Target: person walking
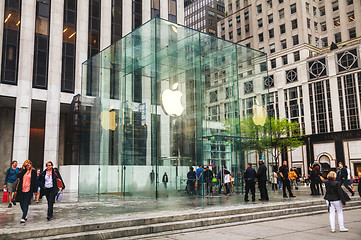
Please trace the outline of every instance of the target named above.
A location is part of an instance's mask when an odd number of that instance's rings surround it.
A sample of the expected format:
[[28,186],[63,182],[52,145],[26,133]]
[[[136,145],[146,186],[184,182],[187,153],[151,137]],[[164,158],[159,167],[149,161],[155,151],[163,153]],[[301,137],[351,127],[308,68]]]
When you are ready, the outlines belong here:
[[309,195],[318,195],[318,193],[316,189],[316,174],[315,170],[311,167],[309,167],[309,176],[310,184],[311,194]]
[[218,189],[219,194],[221,194],[221,190],[223,186],[224,188],[224,192],[226,196],[230,191],[228,190],[230,190],[228,186],[228,183],[225,182],[225,177],[226,175],[230,175],[230,173],[227,169],[226,166],[222,166],[224,167],[218,172],[217,177],[219,184],[219,191]]
[[286,187],[287,189],[290,197],[295,197],[292,192],[291,189],[289,178],[289,173],[287,163],[287,161],[283,161],[283,165],[279,168],[280,175],[281,175],[283,185],[282,187],[283,193],[283,197],[286,198],[288,197],[286,193]]
[[324,179],[323,179],[321,171],[319,166],[317,164],[314,168],[315,174],[315,181],[316,191],[317,195],[322,195],[324,194],[322,184]]
[[352,177],[351,179],[351,173],[350,169],[346,166],[345,167],[347,171],[347,181],[349,186],[351,187],[352,191],[356,191],[354,189]]
[[252,164],[250,163],[248,163],[247,168],[244,173],[245,187],[245,194],[244,199],[247,203],[249,201],[248,196],[249,191],[251,191],[252,197],[252,201],[255,201],[255,188],[256,176],[256,172],[254,168],[252,168]]
[[272,190],[274,190],[274,191],[278,189],[277,184],[278,186],[278,175],[275,169],[272,174],[272,180],[271,182],[272,186]]
[[165,189],[167,189],[168,177],[167,173],[165,172],[162,178],[162,181],[164,185]]
[[8,208],[12,208],[12,204],[15,205],[16,205],[15,196],[16,198],[16,188],[18,181],[18,179],[17,174],[19,173],[19,169],[17,167],[17,161],[15,160],[11,162],[11,167],[7,169],[5,176],[4,186],[4,190],[6,187],[8,194],[8,201],[9,203]]
[[[40,186],[37,187],[37,191],[38,192],[34,193],[34,198],[36,203],[39,203],[40,191]],[[41,172],[41,170],[39,169],[37,169],[37,179],[38,179]]]
[[325,180],[326,192],[324,199],[326,200],[326,203],[329,209],[330,215],[329,217],[330,221],[331,228],[331,232],[335,233],[335,210],[337,211],[339,227],[340,228],[340,232],[346,232],[349,230],[348,229],[344,227],[344,221],[342,209],[342,205],[346,205],[346,200],[342,188],[341,190],[341,185],[336,179],[337,174],[333,171],[331,171],[327,176],[327,180]]
[[340,168],[337,174],[336,180],[338,180],[338,182],[339,180],[341,187],[343,183],[345,187],[349,192],[350,192],[352,196],[354,196],[354,192],[350,187],[348,184],[347,179],[347,170],[344,166],[342,162],[339,162],[339,168]]
[[198,169],[196,171],[197,179],[196,177],[197,181],[197,191],[198,195],[202,195],[203,185],[203,167],[201,164]]
[[263,160],[261,159],[259,159],[259,167],[258,171],[256,175],[257,179],[261,197],[259,200],[262,201],[268,201],[269,199],[266,185],[267,181],[267,168],[265,165]]
[[[65,185],[59,172],[57,168],[53,168],[53,164],[50,160],[46,164],[46,169],[39,175],[38,182],[40,186],[41,190],[40,191],[40,198],[45,195],[48,203],[47,219],[48,221],[52,219],[53,217],[53,206],[55,202],[55,199],[59,190],[62,191],[65,189]],[[57,182],[58,180],[56,179],[60,179],[62,186],[58,186]]]
[[16,201],[20,203],[20,205],[22,212],[22,217],[20,223],[22,224],[26,222],[27,220],[27,215],[31,199],[33,195],[37,190],[37,177],[36,172],[34,169],[30,160],[26,160],[23,165],[21,171],[16,175],[19,179],[18,189],[17,190]]
[[291,168],[289,173],[289,177],[291,181],[292,186],[294,185],[296,190],[298,190],[297,179],[298,176],[295,170],[295,168]]

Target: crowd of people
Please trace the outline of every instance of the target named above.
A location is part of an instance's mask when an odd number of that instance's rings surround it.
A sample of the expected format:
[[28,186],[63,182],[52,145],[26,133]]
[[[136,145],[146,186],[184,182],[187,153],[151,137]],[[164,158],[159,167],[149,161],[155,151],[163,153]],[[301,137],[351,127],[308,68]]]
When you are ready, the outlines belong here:
[[49,160],[46,164],[46,169],[43,171],[34,169],[32,162],[30,160],[26,160],[23,164],[21,168],[17,168],[17,161],[12,161],[11,167],[6,172],[5,176],[4,189],[6,189],[8,193],[8,201],[9,203],[8,208],[10,208],[17,203],[19,203],[22,211],[22,216],[20,222],[23,225],[27,220],[27,216],[32,197],[37,204],[43,196],[46,196],[48,205],[47,214],[47,220],[51,220],[53,217],[53,206],[55,202],[55,197],[59,197],[58,192],[65,190],[65,185],[58,169],[53,167],[53,163]]

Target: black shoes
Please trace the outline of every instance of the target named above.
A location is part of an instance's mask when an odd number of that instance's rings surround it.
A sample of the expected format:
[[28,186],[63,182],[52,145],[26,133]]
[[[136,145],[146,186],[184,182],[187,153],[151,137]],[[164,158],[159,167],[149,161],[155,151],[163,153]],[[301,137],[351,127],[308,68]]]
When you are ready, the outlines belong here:
[[283,198],[288,198],[288,196],[287,195],[283,195]]
[[294,198],[297,196],[292,195],[289,197]]
[[12,208],[12,204],[10,203],[9,202],[8,208]]
[[53,217],[54,216],[47,216],[47,220],[50,221]]

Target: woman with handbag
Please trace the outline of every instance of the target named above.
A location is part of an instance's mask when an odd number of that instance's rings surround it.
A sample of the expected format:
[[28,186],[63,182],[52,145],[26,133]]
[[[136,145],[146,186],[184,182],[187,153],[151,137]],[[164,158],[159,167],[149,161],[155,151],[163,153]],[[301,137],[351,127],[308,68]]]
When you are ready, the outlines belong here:
[[346,232],[349,230],[348,229],[344,227],[344,222],[343,218],[342,205],[346,205],[346,201],[350,200],[350,199],[347,194],[342,189],[340,183],[336,180],[337,174],[333,171],[331,171],[327,176],[327,180],[325,180],[326,192],[324,199],[326,200],[330,214],[330,218],[331,232],[334,233],[335,231],[335,210],[337,210],[338,220],[339,225],[340,229],[340,232]]
[[54,168],[53,169],[53,164],[50,160],[46,164],[46,170],[45,170],[39,175],[38,180],[39,185],[41,189],[40,192],[40,198],[45,195],[48,203],[47,220],[49,220],[53,218],[53,206],[55,202],[55,199],[57,195],[59,190],[62,191],[66,188],[65,187],[64,183],[58,169]]
[[19,179],[18,186],[17,184],[17,189],[16,202],[20,202],[20,206],[23,213],[22,218],[20,222],[21,224],[26,222],[25,221],[27,220],[27,216],[28,210],[33,193],[37,191],[37,177],[36,172],[34,169],[30,160],[26,160],[23,165],[21,171],[16,175]]

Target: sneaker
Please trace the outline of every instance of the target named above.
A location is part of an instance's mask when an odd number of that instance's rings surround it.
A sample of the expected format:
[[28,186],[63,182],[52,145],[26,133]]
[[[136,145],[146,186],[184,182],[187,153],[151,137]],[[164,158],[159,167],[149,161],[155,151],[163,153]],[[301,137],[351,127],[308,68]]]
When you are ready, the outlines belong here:
[[297,197],[294,195],[289,196],[292,198],[293,198]]
[[288,198],[288,196],[287,195],[283,195],[283,198]]
[[9,202],[8,208],[12,208],[12,204],[10,203]]
[[335,229],[331,229],[331,232],[334,233],[335,233]]
[[25,223],[27,221],[25,219],[21,219],[20,224]]
[[340,232],[348,232],[348,229],[344,227],[345,228],[340,228]]
[[353,192],[352,191],[351,196],[354,196],[356,194]]
[[25,221],[29,220],[27,219],[29,218],[25,217]]
[[39,203],[39,200],[36,200],[36,203]]
[[15,207],[16,203],[15,200],[14,202],[13,200],[12,203]]

